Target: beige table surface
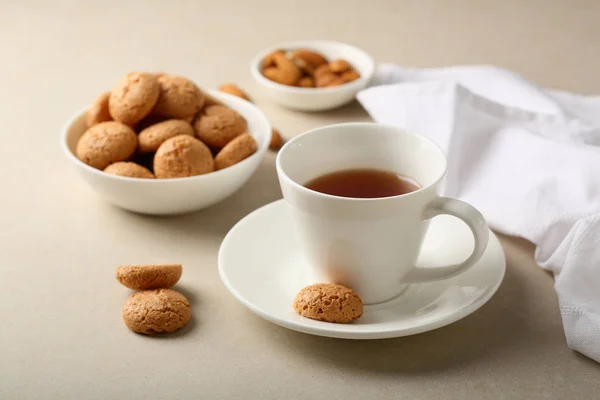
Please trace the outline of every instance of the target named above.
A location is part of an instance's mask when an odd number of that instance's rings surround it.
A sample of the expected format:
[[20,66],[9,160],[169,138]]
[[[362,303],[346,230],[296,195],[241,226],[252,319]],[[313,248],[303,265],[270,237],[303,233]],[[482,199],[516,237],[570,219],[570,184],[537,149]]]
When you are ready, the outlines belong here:
[[[272,121],[289,138],[309,128],[335,122],[369,120],[357,103],[332,112],[308,114],[289,111],[267,102],[251,79],[247,66],[254,53],[279,41],[306,38],[329,38],[353,43],[369,51],[378,62],[390,61],[412,66],[439,66],[461,63],[492,63],[515,70],[544,85],[587,93],[600,93],[600,2],[588,1],[278,1],[164,2],[100,2],[94,5],[74,2],[0,2],[0,55],[1,165],[0,224],[0,399],[355,399],[378,398],[429,399],[600,399],[600,366],[566,348],[552,277],[534,265],[532,246],[518,239],[502,238],[508,261],[507,275],[496,296],[476,313],[448,327],[412,337],[378,341],[346,341],[309,336],[272,325],[251,314],[228,294],[217,275],[217,249],[228,229],[250,211],[280,197],[271,152],[247,185],[229,199],[202,212],[174,218],[154,218],[126,213],[103,202],[82,182],[61,153],[58,137],[62,122],[126,72],[136,69],[162,70],[188,76],[209,89],[224,81],[235,81],[247,89]],[[167,338],[148,338],[128,332],[121,320],[120,310],[129,292],[114,281],[114,270],[120,263],[183,262],[185,270],[180,286],[193,302],[193,323],[183,332]]]

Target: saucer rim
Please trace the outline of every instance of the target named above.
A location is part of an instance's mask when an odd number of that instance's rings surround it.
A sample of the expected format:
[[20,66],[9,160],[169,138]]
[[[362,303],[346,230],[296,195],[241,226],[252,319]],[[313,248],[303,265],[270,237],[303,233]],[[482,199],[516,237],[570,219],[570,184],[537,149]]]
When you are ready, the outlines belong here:
[[[361,332],[343,330],[343,327],[352,325],[352,323],[346,324],[334,324],[337,329],[331,330],[332,323],[314,320],[310,323],[318,323],[317,327],[306,325],[296,321],[275,317],[255,306],[234,289],[223,270],[223,260],[225,249],[233,233],[240,224],[250,218],[255,218],[255,214],[260,213],[264,208],[275,207],[279,203],[284,203],[285,199],[278,199],[254,210],[238,221],[228,232],[221,243],[218,254],[218,270],[220,279],[229,292],[243,305],[254,314],[276,325],[295,331],[318,336],[343,339],[364,340],[389,339],[414,335],[434,330],[449,325],[462,319],[475,312],[489,301],[498,290],[504,279],[506,272],[506,258],[501,243],[493,231],[488,228],[490,235],[488,246],[493,242],[499,247],[502,258],[502,269],[494,286],[474,302],[456,309],[450,316],[441,316],[424,324],[406,328],[392,328]],[[397,297],[387,301],[387,302],[364,306],[366,311],[370,308],[391,302],[396,301]],[[407,289],[409,292],[411,284]]]

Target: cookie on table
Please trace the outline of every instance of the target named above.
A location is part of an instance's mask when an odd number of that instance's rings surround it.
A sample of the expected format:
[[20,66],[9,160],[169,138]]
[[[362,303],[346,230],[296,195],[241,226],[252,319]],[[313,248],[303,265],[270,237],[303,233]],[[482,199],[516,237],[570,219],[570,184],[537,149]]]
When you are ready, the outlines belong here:
[[135,152],[137,145],[137,137],[134,131],[128,126],[119,122],[113,121],[109,121],[96,124],[86,130],[79,140],[76,147],[76,154],[79,159],[85,163],[95,168],[103,170],[112,163],[129,159]]
[[167,178],[172,178],[187,177],[204,174],[214,171],[214,159],[210,150],[204,143],[194,137],[187,135],[179,135],[166,140],[159,147],[154,157],[154,171],[156,178],[162,179]]
[[180,135],[184,135],[195,136],[195,132],[191,124],[183,120],[172,119],[154,124],[142,130],[138,136],[138,151],[141,153],[149,153],[157,151],[160,145],[167,139]]
[[240,88],[236,85],[232,83],[226,83],[224,84],[223,84],[219,87],[219,91],[239,97],[247,101],[251,102],[251,100],[249,96]]
[[279,150],[282,147],[283,143],[283,139],[281,135],[277,129],[273,128],[272,129],[271,139],[269,145],[269,149],[275,151]]
[[256,142],[252,136],[248,133],[243,133],[232,140],[223,147],[215,157],[215,170],[220,170],[231,166],[243,160],[256,152],[258,147]]
[[118,267],[116,271],[116,277],[119,282],[130,289],[137,290],[143,290],[163,288],[170,288],[178,282],[182,274],[182,264],[157,264],[155,265],[127,265]]
[[298,313],[304,317],[321,321],[336,323],[348,323],[361,317],[363,313],[363,303],[360,297],[351,289],[341,285],[322,283],[318,283],[303,288],[296,296],[293,303],[293,307]]
[[121,162],[123,161],[111,164],[103,170],[106,173],[121,176],[135,178],[154,179],[155,177],[153,173],[148,169],[140,165],[133,162]]
[[153,74],[142,72],[131,72],[117,82],[110,95],[109,100],[109,111],[111,116],[114,120],[130,126],[135,125],[150,113],[158,100],[160,91],[160,86],[157,77]]
[[166,333],[173,332],[185,326],[191,318],[191,309],[189,301],[180,293],[171,289],[157,289],[153,290],[144,290],[133,294],[129,297],[124,306],[122,312],[122,316],[125,323],[129,329],[135,332],[150,335],[158,333]]

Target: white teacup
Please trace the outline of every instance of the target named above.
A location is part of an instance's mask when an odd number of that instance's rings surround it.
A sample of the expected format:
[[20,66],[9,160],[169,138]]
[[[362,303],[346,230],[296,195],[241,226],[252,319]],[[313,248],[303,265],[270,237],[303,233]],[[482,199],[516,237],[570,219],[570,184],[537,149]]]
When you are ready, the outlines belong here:
[[[276,163],[277,171],[282,191],[301,239],[306,258],[320,282],[330,282],[344,285],[356,291],[367,305],[382,302],[397,296],[407,283],[423,282],[449,278],[466,270],[480,259],[488,243],[488,227],[481,213],[472,206],[459,200],[437,196],[437,189],[446,171],[447,161],[443,151],[427,138],[406,131],[399,127],[372,123],[348,123],[322,127],[307,132],[289,141],[279,152]],[[351,198],[328,195],[308,189],[304,185],[313,179],[332,172],[360,168],[378,169],[397,173],[415,180],[421,189],[402,195],[379,198]],[[462,263],[440,267],[423,268],[415,266],[430,219],[441,214],[449,214],[461,219],[470,227],[475,240],[473,253]]]

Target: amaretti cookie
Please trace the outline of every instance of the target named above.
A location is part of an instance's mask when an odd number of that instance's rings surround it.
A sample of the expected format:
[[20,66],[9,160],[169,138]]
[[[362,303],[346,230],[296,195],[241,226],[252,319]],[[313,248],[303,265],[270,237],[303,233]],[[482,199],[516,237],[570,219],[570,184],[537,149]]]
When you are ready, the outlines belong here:
[[117,82],[110,95],[109,100],[109,109],[111,117],[115,120],[127,125],[132,126],[139,122],[151,112],[159,97],[160,89],[157,77],[153,74],[142,72],[131,72]]
[[245,132],[247,128],[246,121],[235,111],[222,106],[212,106],[210,110],[204,111],[210,113],[198,117],[194,125],[197,137],[209,146],[219,149],[224,147],[228,143],[236,137]]
[[194,83],[187,79],[182,77],[169,75],[161,75],[158,79],[160,89],[158,99],[152,113],[160,116],[172,118],[185,118],[195,114],[204,106],[204,96],[202,92]]
[[133,162],[117,162],[110,165],[104,169],[105,173],[127,177],[136,178],[154,179],[155,177],[153,173],[145,167],[140,165]]
[[172,119],[166,121],[160,122],[152,125],[142,130],[138,136],[138,151],[142,153],[149,153],[157,151],[160,145],[166,140],[175,136],[184,135],[195,136],[194,128],[187,122],[183,120]]
[[238,136],[225,145],[215,157],[215,170],[223,169],[231,166],[243,160],[253,154],[257,151],[257,144],[253,137],[248,133],[243,134]]
[[169,139],[162,143],[155,154],[154,161],[154,171],[155,175],[158,179],[185,177],[199,175],[214,171],[214,160],[210,149],[203,143],[199,140],[188,135],[180,135]]
[[155,264],[153,265],[127,265],[118,267],[116,271],[116,277],[119,282],[130,289],[137,290],[143,290],[163,288],[170,288],[178,282],[182,274],[182,264]]
[[122,312],[123,319],[128,328],[135,332],[150,335],[158,333],[166,333],[173,332],[185,326],[191,318],[191,309],[189,301],[180,293],[174,290],[168,289],[157,289],[153,290],[146,290],[134,293],[129,297],[124,306]]
[[109,102],[110,92],[105,92],[96,98],[87,112],[86,117],[86,122],[88,128],[96,124],[112,120],[109,110]]
[[129,159],[135,151],[137,146],[137,137],[134,131],[128,126],[116,121],[108,121],[94,125],[86,130],[79,140],[76,149],[76,154],[79,159],[85,163],[95,168],[103,170],[112,163]]
[[303,288],[296,296],[293,303],[294,309],[301,315],[305,317],[326,322],[339,323],[348,323],[362,316],[363,312],[363,303],[360,297],[352,290],[344,286],[335,284],[318,283]]

